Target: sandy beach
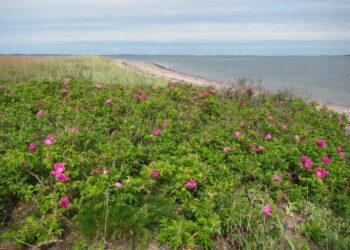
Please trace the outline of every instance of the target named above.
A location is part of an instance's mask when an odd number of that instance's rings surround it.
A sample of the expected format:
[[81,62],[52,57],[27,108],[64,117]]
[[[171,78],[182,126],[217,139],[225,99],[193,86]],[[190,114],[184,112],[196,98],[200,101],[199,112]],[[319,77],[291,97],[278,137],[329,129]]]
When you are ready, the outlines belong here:
[[[113,59],[112,61],[117,65],[128,70],[134,71],[151,76],[163,78],[170,82],[174,83],[179,82],[188,82],[194,85],[199,86],[210,86],[216,88],[214,89],[219,89],[225,87],[229,87],[230,85],[217,81],[208,79],[198,76],[187,74],[169,69],[156,64],[139,61],[123,59]],[[324,105],[330,109],[342,114],[343,113],[350,117],[350,107],[345,105],[336,104],[323,102],[319,102],[320,107]]]

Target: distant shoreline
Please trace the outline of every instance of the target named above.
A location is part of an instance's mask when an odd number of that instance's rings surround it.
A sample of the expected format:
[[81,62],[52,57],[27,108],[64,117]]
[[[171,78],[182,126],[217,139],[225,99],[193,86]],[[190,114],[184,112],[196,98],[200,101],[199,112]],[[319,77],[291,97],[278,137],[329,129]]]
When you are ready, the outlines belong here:
[[[125,59],[111,59],[113,63],[120,67],[125,69],[134,71],[151,76],[155,77],[159,77],[165,79],[170,82],[174,83],[179,82],[188,82],[193,84],[197,86],[211,86],[217,89],[225,87],[229,87],[231,85],[221,82],[207,79],[202,77],[184,73],[173,70],[154,63],[150,63],[141,61]],[[343,105],[317,101],[320,107],[324,105],[330,109],[335,111],[339,113],[344,113],[350,117],[350,106]]]

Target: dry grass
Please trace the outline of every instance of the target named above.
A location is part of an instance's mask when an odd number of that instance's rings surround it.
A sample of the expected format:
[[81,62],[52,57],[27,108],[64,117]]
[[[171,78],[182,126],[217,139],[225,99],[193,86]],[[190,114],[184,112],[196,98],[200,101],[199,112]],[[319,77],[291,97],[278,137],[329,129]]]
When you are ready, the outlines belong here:
[[34,80],[41,81],[62,80],[68,78],[72,79],[89,80],[106,83],[122,83],[126,84],[135,83],[147,83],[151,84],[164,85],[165,81],[161,79],[145,76],[141,74],[120,68],[113,64],[110,59],[94,56],[12,56],[0,56],[0,81],[10,81],[21,82]]

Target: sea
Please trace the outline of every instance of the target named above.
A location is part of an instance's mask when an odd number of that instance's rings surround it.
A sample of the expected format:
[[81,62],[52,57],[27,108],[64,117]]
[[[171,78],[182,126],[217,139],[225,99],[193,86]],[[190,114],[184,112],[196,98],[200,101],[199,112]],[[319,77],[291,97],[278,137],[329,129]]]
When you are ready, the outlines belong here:
[[234,83],[241,79],[245,79],[249,82],[263,86],[265,88],[273,91],[282,89],[290,90],[303,97],[325,102],[350,106],[350,56],[186,56],[160,55],[156,56],[134,55],[108,56],[114,58],[122,58],[132,60],[136,60],[158,64],[169,69],[189,74],[227,83]]

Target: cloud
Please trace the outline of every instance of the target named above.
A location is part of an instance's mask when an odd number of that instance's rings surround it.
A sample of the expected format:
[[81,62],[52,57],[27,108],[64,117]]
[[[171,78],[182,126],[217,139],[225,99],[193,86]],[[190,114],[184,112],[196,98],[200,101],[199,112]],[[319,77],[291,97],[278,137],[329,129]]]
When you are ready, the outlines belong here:
[[212,42],[261,41],[284,40],[293,41],[328,41],[332,40],[345,41],[350,41],[350,1],[346,0],[235,0],[178,0],[174,1],[164,0],[69,0],[34,0],[28,1],[13,0],[0,2],[0,39],[4,42],[19,42],[90,41],[142,41],[165,42]]

